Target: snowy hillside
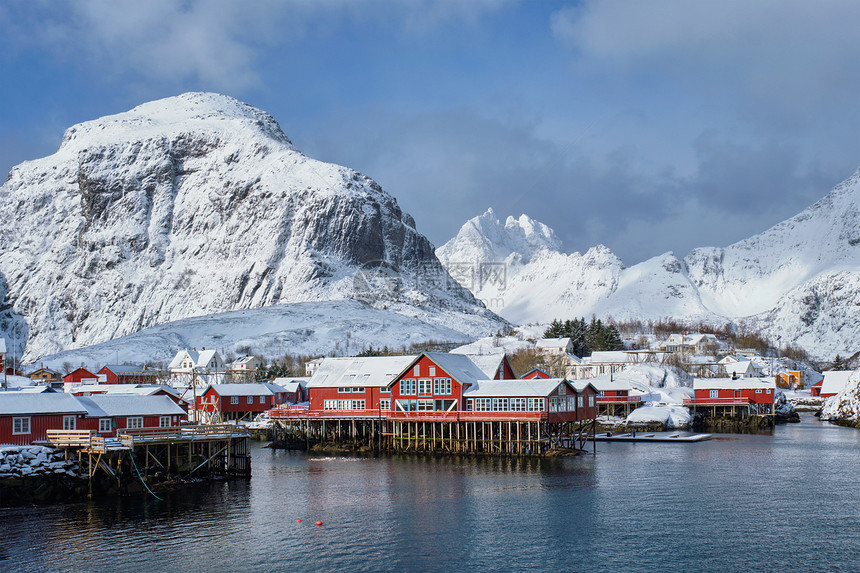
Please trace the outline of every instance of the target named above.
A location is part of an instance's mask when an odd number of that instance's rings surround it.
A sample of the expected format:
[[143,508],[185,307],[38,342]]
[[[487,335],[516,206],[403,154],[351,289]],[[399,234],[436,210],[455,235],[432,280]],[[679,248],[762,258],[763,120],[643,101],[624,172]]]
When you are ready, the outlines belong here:
[[198,347],[214,348],[227,354],[242,346],[250,346],[253,352],[272,360],[288,353],[295,355],[339,355],[356,354],[369,347],[399,349],[432,340],[465,341],[469,337],[453,329],[429,324],[419,319],[380,309],[358,301],[337,301],[296,303],[189,318],[148,328],[125,337],[80,349],[70,350],[43,358],[39,362],[47,367],[61,369],[65,363],[77,366],[83,364],[91,368],[99,368],[107,363],[122,362],[142,363],[150,360],[168,363],[179,349]]
[[[860,348],[860,171],[808,209],[762,233],[728,247],[695,249],[682,260],[668,252],[628,268],[604,246],[593,247],[584,254],[563,254],[554,242],[525,243],[519,239],[527,228],[542,228],[541,235],[555,238],[553,232],[526,217],[509,218],[503,226],[491,211],[466,223],[457,235],[436,252],[453,276],[500,315],[516,323],[537,322],[595,314],[602,317],[652,319],[671,318],[720,324],[732,322],[760,330],[776,343],[800,345],[817,358],[830,359],[836,354],[851,355]],[[504,267],[504,281],[482,281],[464,274],[461,269],[491,267],[494,262]]]
[[310,159],[297,150],[269,114],[225,96],[206,93],[190,93],[138,106],[130,111],[68,128],[57,154],[14,167],[0,190],[0,296],[4,280],[9,288],[0,310],[0,326],[10,340],[9,328],[18,327],[17,337],[27,339],[25,360],[111,340],[151,326],[195,316],[295,302],[356,299],[410,316],[425,316],[433,325],[458,325],[474,337],[497,330],[503,323],[451,279],[435,257],[431,243],[415,229],[415,223],[376,182],[350,169]]

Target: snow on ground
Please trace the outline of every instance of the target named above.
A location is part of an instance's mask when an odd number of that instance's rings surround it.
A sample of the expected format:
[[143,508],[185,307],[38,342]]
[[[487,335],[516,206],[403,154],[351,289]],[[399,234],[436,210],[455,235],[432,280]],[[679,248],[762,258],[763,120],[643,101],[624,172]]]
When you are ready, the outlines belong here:
[[821,420],[835,420],[840,419],[845,420],[856,421],[860,420],[860,372],[855,372],[849,378],[844,389],[839,394],[830,397],[826,399],[822,408],[821,415]]
[[627,424],[654,423],[662,423],[668,429],[674,429],[687,428],[692,420],[692,416],[687,408],[680,406],[668,406],[646,405],[638,408],[629,414],[626,419]]

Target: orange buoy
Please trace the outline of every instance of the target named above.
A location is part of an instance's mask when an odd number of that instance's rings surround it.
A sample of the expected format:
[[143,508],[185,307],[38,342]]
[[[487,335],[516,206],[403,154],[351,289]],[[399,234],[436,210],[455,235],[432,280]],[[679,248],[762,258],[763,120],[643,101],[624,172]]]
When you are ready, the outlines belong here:
[[316,524],[318,526],[320,526],[324,523],[321,521],[317,521]]
[[297,523],[301,523],[302,521],[301,519],[297,519]]

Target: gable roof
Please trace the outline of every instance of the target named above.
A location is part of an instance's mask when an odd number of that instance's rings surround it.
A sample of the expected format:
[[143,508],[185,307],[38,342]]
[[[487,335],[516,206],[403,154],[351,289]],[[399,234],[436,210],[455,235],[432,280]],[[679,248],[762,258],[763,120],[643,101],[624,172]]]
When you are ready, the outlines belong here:
[[[479,380],[487,378],[483,371],[473,362],[469,356],[462,354],[456,354],[437,352],[425,352],[415,359],[410,366],[418,361],[422,356],[426,356],[436,364],[450,376],[461,384],[473,384]],[[401,375],[406,372],[404,370]]]
[[327,387],[386,387],[405,371],[418,357],[413,355],[406,356],[361,357],[345,358],[326,358],[319,363],[313,374],[307,382],[306,388]]
[[494,379],[499,372],[500,368],[502,368],[506,357],[506,353],[495,353],[493,354],[465,354],[489,379]]
[[211,384],[204,390],[204,394],[211,388],[222,397],[227,396],[268,396],[277,393],[283,393],[288,390],[279,385],[271,383],[247,383],[245,384]]
[[463,392],[463,398],[486,397],[545,397],[552,393],[557,387],[565,382],[563,378],[538,379],[520,380],[479,380]]
[[76,399],[85,407],[89,417],[141,416],[179,415],[183,415],[187,413],[168,396],[154,396],[118,395],[96,395],[88,397],[80,397]]
[[279,386],[288,392],[293,393],[297,391],[299,387],[306,388],[309,378],[299,377],[279,377],[274,379],[273,379],[271,383]]
[[720,389],[768,389],[766,388],[776,389],[775,378],[759,378],[753,377],[749,378],[732,379],[730,378],[693,378],[693,390]]
[[98,372],[100,373],[104,370],[109,370],[115,374],[119,374],[138,373],[147,372],[142,366],[136,365],[106,365]]
[[821,394],[838,394],[844,389],[852,375],[856,371],[825,371],[821,389]]
[[4,415],[17,414],[27,415],[34,414],[81,414],[86,413],[86,409],[81,405],[75,397],[64,393],[50,393],[0,392],[0,414]]

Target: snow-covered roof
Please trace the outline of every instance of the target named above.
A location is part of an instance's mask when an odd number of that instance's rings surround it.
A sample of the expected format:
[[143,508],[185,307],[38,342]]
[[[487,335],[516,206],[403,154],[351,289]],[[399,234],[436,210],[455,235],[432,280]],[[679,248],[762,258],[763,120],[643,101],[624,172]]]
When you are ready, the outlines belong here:
[[43,393],[47,392],[50,393],[55,392],[51,386],[47,385],[36,385],[32,386],[28,386],[15,388],[14,389],[10,388],[9,391],[12,391],[24,393]]
[[363,357],[343,358],[327,358],[320,363],[307,383],[307,388],[322,387],[386,387],[419,357],[414,356],[405,356]]
[[306,387],[309,378],[301,377],[302,378],[294,377],[279,377],[272,380],[272,384],[277,385],[281,387],[288,392],[293,393],[297,391],[299,387]]
[[85,409],[74,396],[63,393],[27,393],[16,391],[12,392],[0,392],[0,415],[21,414],[62,414],[85,413]]
[[503,364],[506,355],[503,353],[499,353],[495,354],[466,354],[479,369],[485,374],[487,378],[492,379],[496,376]]
[[567,347],[570,343],[571,339],[568,337],[563,337],[559,338],[546,338],[537,340],[535,347],[537,349],[563,349]]
[[622,378],[614,377],[607,375],[603,375],[588,380],[598,392],[631,390],[632,387],[629,381]]
[[821,390],[821,394],[838,394],[844,389],[852,375],[856,371],[825,371]]
[[568,381],[577,393],[582,393],[586,388],[590,386],[596,391],[597,390],[593,383],[594,379],[590,379],[584,380],[581,379],[577,380]]
[[209,385],[206,391],[211,388],[221,396],[268,396],[273,394],[286,392],[287,390],[281,386],[273,383],[249,383],[245,384],[217,384]]
[[145,371],[143,367],[138,365],[105,365],[102,370],[107,369],[115,374],[136,373],[144,372]]
[[463,393],[463,398],[486,397],[545,397],[552,393],[558,386],[564,382],[563,378],[539,379],[524,379],[509,380],[479,380]]
[[171,386],[163,385],[131,384],[82,384],[72,389],[73,394],[93,393],[145,395],[153,395],[160,391],[164,391],[178,397],[179,393]]
[[739,379],[723,378],[694,378],[693,383],[694,390],[715,389],[726,389],[775,388],[776,386],[774,378],[743,378]]
[[473,384],[479,380],[486,379],[484,372],[467,355],[436,352],[425,352],[424,355],[428,357],[450,376],[462,384]]
[[625,364],[631,361],[627,352],[623,351],[593,351],[591,356],[584,359],[585,362],[591,364]]
[[237,359],[231,364],[236,365],[248,364],[256,360],[259,361],[258,357],[251,355],[245,355],[247,356],[242,356]]
[[1,337],[0,338],[0,354],[4,354],[7,352],[5,338]]
[[185,415],[185,411],[170,398],[165,396],[113,395],[95,395],[88,397],[80,397],[75,400],[85,407],[88,417],[142,416],[179,415]]
[[734,373],[737,374],[744,374],[751,370],[760,369],[761,366],[750,360],[744,360],[744,361],[725,363],[723,366],[725,371],[730,374]]
[[182,368],[182,364],[186,358],[191,360],[195,368],[206,368],[216,355],[220,364],[220,357],[215,349],[204,349],[198,351],[195,349],[189,350],[187,349],[179,350],[170,363],[168,369],[177,369]]

